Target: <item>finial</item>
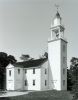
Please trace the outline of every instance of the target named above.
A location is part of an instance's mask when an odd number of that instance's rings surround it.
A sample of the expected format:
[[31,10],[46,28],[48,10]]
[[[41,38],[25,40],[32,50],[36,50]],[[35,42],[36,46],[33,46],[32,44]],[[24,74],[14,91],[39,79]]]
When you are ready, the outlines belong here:
[[55,4],[55,6],[57,10],[58,13],[58,11],[59,5]]

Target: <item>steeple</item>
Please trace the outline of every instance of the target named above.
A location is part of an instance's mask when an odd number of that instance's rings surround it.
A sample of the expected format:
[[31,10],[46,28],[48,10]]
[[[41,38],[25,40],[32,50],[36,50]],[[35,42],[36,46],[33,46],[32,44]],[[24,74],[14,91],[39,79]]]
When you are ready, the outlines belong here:
[[61,18],[59,13],[58,10],[55,16],[53,22],[54,20],[53,24],[54,26],[61,25]]
[[59,38],[63,38],[64,40],[64,31],[65,29],[63,25],[62,24],[62,19],[58,11],[58,9],[55,15],[52,23],[54,24],[52,24],[50,30],[51,28],[51,40],[53,40]]
[[49,41],[48,39],[48,54],[49,70],[49,85],[50,89],[63,90],[67,90],[67,41],[64,36],[64,31],[65,29],[63,25],[62,24],[62,19],[60,14],[57,8],[57,11],[53,19],[52,24],[50,30],[51,28],[51,37]]

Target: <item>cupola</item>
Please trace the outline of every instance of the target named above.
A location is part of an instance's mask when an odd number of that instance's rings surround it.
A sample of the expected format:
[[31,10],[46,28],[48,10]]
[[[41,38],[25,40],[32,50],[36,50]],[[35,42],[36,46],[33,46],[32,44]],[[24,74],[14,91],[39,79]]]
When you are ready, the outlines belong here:
[[54,17],[52,23],[54,24],[51,24],[51,29],[50,27],[51,31],[51,39],[54,39],[52,40],[59,38],[64,38],[64,32],[65,28],[64,27],[62,24],[62,19],[57,9],[56,15]]
[[61,25],[61,18],[59,13],[58,10],[54,18],[53,22],[53,26],[56,26]]

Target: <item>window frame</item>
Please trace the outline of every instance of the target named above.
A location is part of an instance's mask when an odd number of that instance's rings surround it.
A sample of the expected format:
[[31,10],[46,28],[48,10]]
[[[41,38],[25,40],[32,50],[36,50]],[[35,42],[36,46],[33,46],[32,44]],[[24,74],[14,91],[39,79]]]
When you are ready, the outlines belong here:
[[18,69],[18,74],[20,74],[20,69]]
[[63,68],[63,75],[65,75],[65,68]]
[[45,80],[45,86],[47,86],[47,80]]
[[33,86],[37,85],[36,84],[34,79],[33,82]]
[[63,86],[65,86],[65,80],[63,80]]
[[63,46],[63,52],[65,52],[66,48],[65,50],[66,47],[64,43]]
[[66,62],[66,57],[63,56],[63,64],[67,63]]
[[35,74],[35,68],[33,68],[33,74]]
[[27,86],[27,80],[25,80],[24,83],[25,86]]
[[45,69],[45,74],[47,74],[47,69]]
[[25,69],[25,75],[27,73],[27,69]]
[[9,70],[9,76],[13,75],[12,74],[12,70]]

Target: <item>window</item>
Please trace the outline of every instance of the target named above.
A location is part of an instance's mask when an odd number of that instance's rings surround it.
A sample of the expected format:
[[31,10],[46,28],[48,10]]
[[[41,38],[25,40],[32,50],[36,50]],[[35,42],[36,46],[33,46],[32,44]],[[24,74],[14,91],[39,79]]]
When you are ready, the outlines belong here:
[[63,76],[65,73],[65,68],[63,68]]
[[65,45],[63,45],[63,52],[65,52]]
[[25,86],[27,86],[27,80],[25,80]]
[[18,74],[20,74],[20,69],[18,69]]
[[25,73],[27,73],[27,69],[25,69]]
[[45,69],[45,74],[47,74],[47,69]]
[[35,84],[35,80],[33,80],[33,87]]
[[65,80],[63,80],[63,87],[65,84]]
[[66,60],[65,56],[64,58],[63,56],[63,64],[65,64]]
[[45,87],[47,84],[47,80],[45,80]]
[[33,68],[33,74],[35,74],[35,68]]
[[11,70],[9,70],[9,76],[11,76]]

